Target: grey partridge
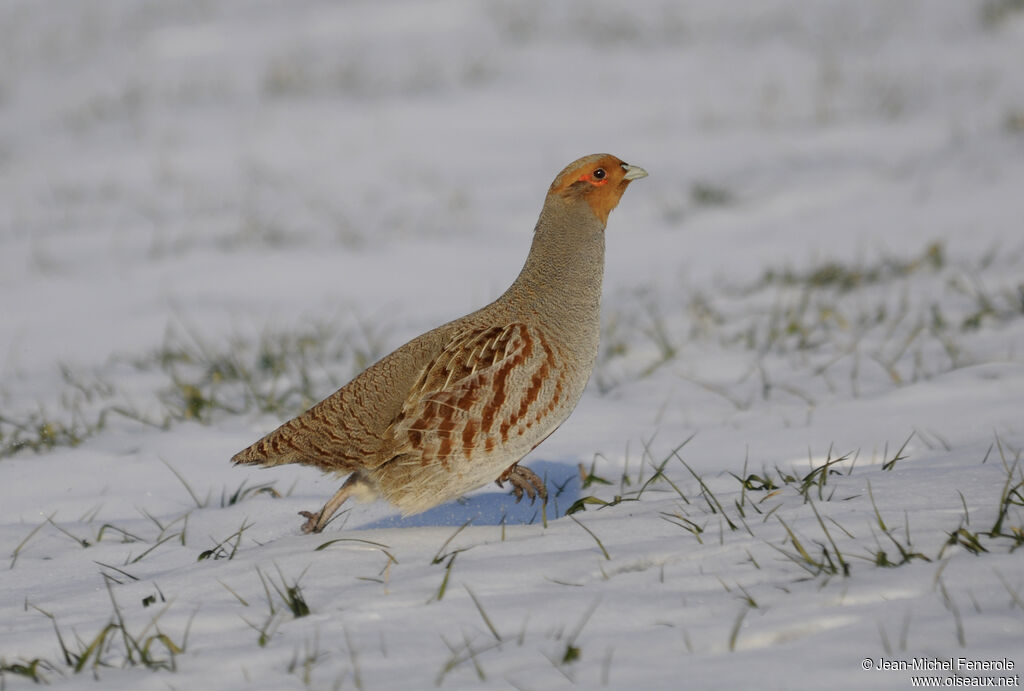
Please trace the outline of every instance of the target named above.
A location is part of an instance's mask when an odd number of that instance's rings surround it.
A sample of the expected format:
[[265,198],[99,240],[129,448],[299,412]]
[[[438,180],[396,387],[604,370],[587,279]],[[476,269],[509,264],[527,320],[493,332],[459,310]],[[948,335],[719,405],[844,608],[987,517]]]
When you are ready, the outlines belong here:
[[631,181],[647,176],[646,171],[605,153],[582,157],[561,171],[549,188],[523,269],[506,292],[489,305],[417,337],[375,363],[335,393],[235,455],[232,463],[272,466],[295,462],[349,477],[319,512],[300,512],[306,519],[302,532],[319,532],[348,497],[386,499],[407,515],[421,512],[491,482],[510,482],[517,497],[546,498],[544,483],[532,472],[517,463],[556,430],[574,409],[590,376],[598,353],[599,315],[607,218]]

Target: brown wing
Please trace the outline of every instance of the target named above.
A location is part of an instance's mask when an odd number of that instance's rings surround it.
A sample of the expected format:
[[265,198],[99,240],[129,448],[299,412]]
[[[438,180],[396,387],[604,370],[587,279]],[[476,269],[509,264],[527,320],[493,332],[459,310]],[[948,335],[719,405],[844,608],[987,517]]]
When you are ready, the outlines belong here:
[[550,423],[550,415],[563,397],[563,374],[556,366],[556,354],[543,332],[520,322],[505,326],[471,329],[459,333],[423,371],[392,426],[389,454],[417,458],[423,465],[436,458],[446,468],[454,458],[471,459],[509,445],[510,439],[545,435],[539,428]]
[[436,357],[447,341],[446,327],[440,327],[413,340],[376,363],[332,395],[281,426],[232,458],[233,463],[272,465],[295,463],[317,466],[326,471],[349,472],[362,468],[374,468],[391,457],[381,455],[381,449],[389,438],[388,428],[402,410],[408,394],[424,370]]

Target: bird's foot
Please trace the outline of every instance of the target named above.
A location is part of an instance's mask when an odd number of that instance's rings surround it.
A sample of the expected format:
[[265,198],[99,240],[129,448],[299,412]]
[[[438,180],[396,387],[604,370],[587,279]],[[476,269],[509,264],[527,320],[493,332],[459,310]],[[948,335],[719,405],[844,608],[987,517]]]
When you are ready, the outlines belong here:
[[332,517],[351,494],[359,489],[363,481],[360,473],[353,473],[342,486],[318,512],[302,511],[298,513],[307,519],[301,529],[304,534],[319,533],[324,529]]
[[319,524],[323,512],[300,511],[299,514],[307,519],[301,528],[302,533],[306,534],[313,533],[320,533],[324,527]]
[[508,480],[512,485],[512,491],[516,498],[516,503],[520,502],[524,494],[530,499],[532,505],[538,496],[546,503],[547,497],[547,491],[543,480],[534,472],[517,464],[513,464],[502,473],[496,481],[497,486],[503,487],[503,482]]

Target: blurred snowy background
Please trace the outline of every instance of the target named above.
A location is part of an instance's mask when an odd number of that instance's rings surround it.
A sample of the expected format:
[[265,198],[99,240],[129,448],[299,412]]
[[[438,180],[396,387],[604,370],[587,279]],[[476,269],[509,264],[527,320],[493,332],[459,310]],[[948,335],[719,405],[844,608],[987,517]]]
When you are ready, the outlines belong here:
[[[0,584],[0,683],[90,683],[94,673],[111,688],[366,688],[595,686],[814,688],[907,687],[905,674],[860,671],[863,657],[1018,655],[1024,627],[1020,562],[1024,404],[1024,3],[1014,0],[673,2],[669,1],[208,2],[0,0],[0,551],[11,563]],[[331,535],[373,540],[314,551],[329,536],[299,536],[296,510],[317,507],[337,486],[312,470],[245,471],[228,466],[229,456],[413,335],[494,299],[519,272],[548,183],[573,158],[603,150],[647,169],[651,176],[631,188],[609,222],[602,359],[579,410],[532,458],[561,491],[542,528],[537,507],[515,506],[493,487],[419,519],[399,521],[385,505],[355,506]],[[641,500],[574,514],[597,538],[563,515],[570,504],[590,496]],[[296,617],[280,594],[299,582],[312,613]],[[666,460],[656,491],[636,493]],[[160,655],[132,652],[129,633]],[[154,595],[167,614],[141,606]]]

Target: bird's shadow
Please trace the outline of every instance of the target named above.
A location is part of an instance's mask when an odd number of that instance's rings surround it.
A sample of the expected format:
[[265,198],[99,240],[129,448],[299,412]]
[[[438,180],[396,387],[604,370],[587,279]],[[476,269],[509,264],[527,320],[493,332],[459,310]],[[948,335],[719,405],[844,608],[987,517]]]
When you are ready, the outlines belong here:
[[580,497],[581,479],[577,469],[567,464],[545,461],[530,462],[530,469],[543,479],[548,492],[546,508],[539,499],[531,503],[525,495],[518,504],[513,494],[506,489],[476,494],[443,504],[422,513],[406,517],[396,514],[361,525],[356,529],[398,528],[432,526],[457,526],[469,523],[475,526],[509,524],[531,524],[560,517]]

